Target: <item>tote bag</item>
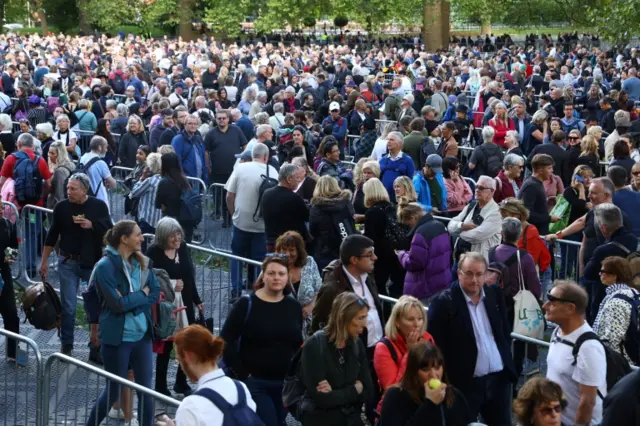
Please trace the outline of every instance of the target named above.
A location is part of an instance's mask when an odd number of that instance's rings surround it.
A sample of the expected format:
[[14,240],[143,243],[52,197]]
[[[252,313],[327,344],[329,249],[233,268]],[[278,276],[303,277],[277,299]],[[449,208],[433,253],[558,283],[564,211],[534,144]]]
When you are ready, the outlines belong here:
[[530,291],[525,289],[519,250],[517,254],[518,270],[520,287],[519,291],[514,297],[515,304],[514,309],[514,317],[513,332],[524,336],[541,340],[543,337],[545,324],[542,310],[535,296]]

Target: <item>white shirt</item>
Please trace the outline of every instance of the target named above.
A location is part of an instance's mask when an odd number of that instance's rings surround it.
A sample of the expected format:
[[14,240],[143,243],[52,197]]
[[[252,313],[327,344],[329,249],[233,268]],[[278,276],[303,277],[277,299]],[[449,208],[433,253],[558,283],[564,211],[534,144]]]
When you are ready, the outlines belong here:
[[463,290],[462,292],[466,301],[472,324],[477,348],[477,354],[476,363],[474,371],[474,377],[481,377],[493,373],[502,371],[504,367],[493,333],[484,302],[486,297],[483,288],[480,300],[476,305]]
[[[579,351],[576,366],[572,365],[574,359],[572,353],[572,347],[557,340],[553,335],[547,357],[547,378],[560,385],[567,399],[568,404],[562,415],[562,424],[573,425],[580,398],[579,385],[597,386],[603,396],[607,396],[606,375],[606,357],[604,349],[600,342],[593,340],[585,341]],[[557,337],[573,343],[584,333],[593,330],[585,321],[582,326],[565,336],[557,328]],[[597,425],[601,423],[602,417],[602,399],[596,395],[595,406],[592,413],[591,425]]]
[[[218,426],[222,425],[224,416],[220,410],[211,402],[202,396],[192,395],[185,398],[177,409],[175,423],[180,426]],[[198,389],[205,388],[211,389],[217,392],[227,401],[232,405],[238,404],[238,394],[233,380],[225,376],[221,369],[217,369],[202,376],[198,382]],[[254,411],[256,411],[256,405],[248,389],[244,383],[241,383],[245,393],[248,406]]]
[[379,161],[383,156],[387,154],[387,139],[378,138],[375,143],[370,157],[374,160]]
[[367,274],[362,274],[359,278],[359,280],[352,276],[343,265],[342,268],[353,288],[355,294],[366,299],[369,306],[369,309],[367,317],[367,328],[368,332],[367,347],[373,347],[381,340],[384,335],[383,329],[372,294],[366,285]]
[[[257,222],[253,220],[258,202],[259,189],[263,180],[262,175],[266,175],[266,164],[253,161],[251,162],[237,164],[225,186],[227,191],[235,194],[233,221],[234,226],[245,232],[261,233],[265,232],[265,227],[263,218],[259,218]],[[278,179],[278,172],[271,166],[269,166],[269,178]]]

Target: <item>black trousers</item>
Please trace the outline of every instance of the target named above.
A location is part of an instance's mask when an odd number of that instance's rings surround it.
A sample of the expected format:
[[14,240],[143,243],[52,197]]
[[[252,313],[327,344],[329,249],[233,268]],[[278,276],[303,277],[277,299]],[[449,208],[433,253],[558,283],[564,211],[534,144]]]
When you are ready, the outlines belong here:
[[376,411],[377,406],[379,401],[381,397],[379,385],[377,375],[374,366],[373,362],[374,356],[375,346],[367,348],[367,356],[372,383],[372,394],[369,400],[365,401],[365,414],[371,425],[375,425],[378,415]]
[[[168,389],[167,382],[167,374],[170,357],[171,352],[173,348],[173,342],[168,340],[165,344],[164,351],[162,354],[158,354],[156,360],[156,366],[155,389],[162,390]],[[184,297],[184,303],[187,307],[186,311],[187,315],[187,320],[189,325],[195,323],[195,318],[193,310],[193,302]],[[188,385],[186,376],[183,371],[179,364],[176,376],[176,385],[183,388]]]
[[[4,286],[0,295],[0,315],[2,316],[4,324],[4,328],[9,331],[19,334],[19,320],[15,300],[13,281],[10,267],[6,264],[3,264],[0,270],[1,275],[4,282]],[[17,343],[14,339],[7,339],[7,357],[15,359]]]

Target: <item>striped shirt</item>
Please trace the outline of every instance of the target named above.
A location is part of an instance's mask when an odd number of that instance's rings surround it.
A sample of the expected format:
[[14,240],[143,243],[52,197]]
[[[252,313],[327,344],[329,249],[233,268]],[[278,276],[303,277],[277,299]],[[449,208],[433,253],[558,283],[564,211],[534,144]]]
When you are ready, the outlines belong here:
[[152,175],[146,179],[138,181],[134,186],[129,196],[132,199],[139,198],[138,213],[138,220],[144,220],[151,226],[155,228],[158,222],[162,217],[162,211],[156,208],[155,204],[157,189],[161,179],[161,175]]

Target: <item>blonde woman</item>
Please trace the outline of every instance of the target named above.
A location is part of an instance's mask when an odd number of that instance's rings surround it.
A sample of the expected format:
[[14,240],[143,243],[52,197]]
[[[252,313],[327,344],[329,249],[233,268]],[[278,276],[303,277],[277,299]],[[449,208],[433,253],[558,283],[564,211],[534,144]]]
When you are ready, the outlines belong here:
[[136,164],[136,155],[138,148],[142,145],[148,145],[148,141],[142,120],[136,115],[130,115],[126,128],[127,132],[121,136],[118,152],[118,158],[122,167],[134,168]]
[[418,197],[415,188],[411,179],[407,176],[400,176],[394,180],[393,186],[394,192],[396,196],[396,201],[400,201],[400,197],[404,197],[407,202],[416,202]]
[[78,138],[75,132],[70,129],[70,120],[68,116],[64,113],[57,116],[56,121],[56,130],[53,135],[53,140],[60,140],[64,142],[66,149],[70,155],[74,155],[78,157],[81,155],[80,148],[76,146]]
[[504,140],[506,135],[508,131],[515,131],[515,125],[512,119],[507,116],[507,110],[506,105],[502,102],[497,102],[493,107],[495,114],[493,118],[489,122],[489,126],[495,130],[494,143],[503,148],[504,148]]
[[[395,298],[402,294],[404,279],[404,271],[401,266],[394,251],[403,247],[394,246],[387,236],[389,227],[394,226],[390,219],[396,217],[395,209],[390,200],[389,194],[380,180],[376,178],[371,178],[363,185],[364,195],[364,204],[367,209],[364,220],[364,234],[374,242],[374,247],[377,259],[374,271],[374,276],[379,294],[388,294]],[[387,292],[387,283],[390,279],[392,283]]]
[[52,173],[51,190],[47,198],[46,208],[52,209],[60,201],[65,199],[65,193],[64,182],[76,168],[75,164],[69,159],[68,153],[63,142],[59,140],[54,142],[49,146],[48,155],[48,165]]
[[351,191],[340,189],[337,179],[327,175],[318,178],[311,202],[311,206],[309,218],[309,232],[314,239],[316,248],[315,259],[320,272],[332,261],[339,258],[341,245],[344,235],[355,233],[355,226],[353,206],[351,202]]
[[306,389],[305,398],[310,404],[302,403],[301,423],[306,426],[362,426],[362,406],[374,392],[366,349],[359,335],[366,330],[369,311],[368,301],[352,292],[343,292],[334,299],[326,327],[309,338],[303,346],[300,369],[300,376]]
[[[410,348],[420,341],[427,341],[435,345],[433,337],[426,331],[427,319],[424,305],[415,297],[404,295],[395,303],[385,326],[385,336],[375,347],[373,364],[381,388],[383,392],[400,381],[405,371],[408,353]],[[377,406],[380,413],[382,398]]]
[[[596,137],[588,132],[588,134],[581,139],[580,146],[580,154],[576,160],[574,166],[584,165],[587,166],[593,171],[595,177],[599,177],[600,173],[599,154],[598,156],[599,146]],[[593,126],[590,130],[595,128],[600,126]]]
[[353,198],[353,202],[355,214],[355,219],[357,223],[363,222],[367,207],[365,207],[364,200],[365,199],[363,187],[366,181],[374,177],[379,179],[380,175],[380,167],[378,162],[371,159],[371,158],[366,157],[359,160],[354,169],[354,182],[356,186]]

